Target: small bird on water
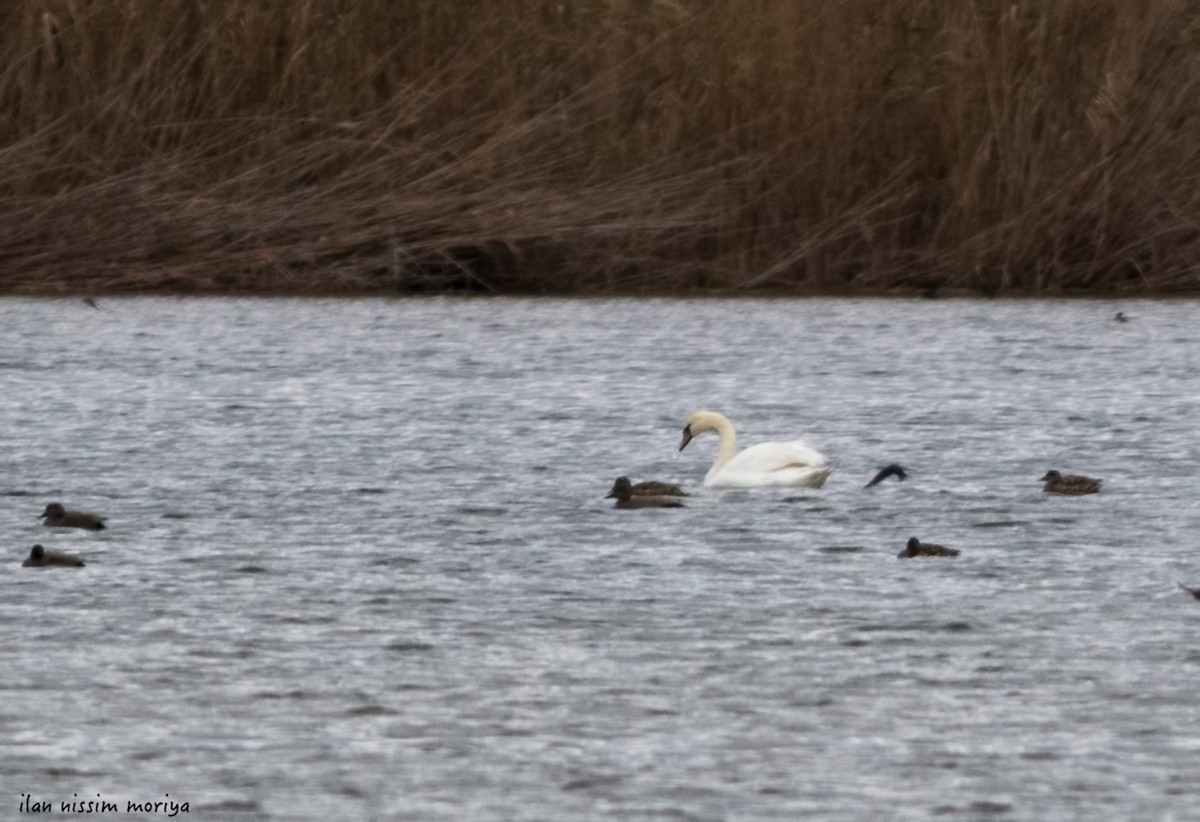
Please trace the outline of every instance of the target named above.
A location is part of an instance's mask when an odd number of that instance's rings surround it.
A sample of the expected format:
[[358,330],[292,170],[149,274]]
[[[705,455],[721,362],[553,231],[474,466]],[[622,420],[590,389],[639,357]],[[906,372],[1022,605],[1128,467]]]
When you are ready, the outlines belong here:
[[913,537],[908,540],[905,548],[898,553],[898,558],[928,557],[954,557],[960,554],[959,550],[932,543],[922,543],[917,537]]
[[71,554],[55,551],[47,551],[41,544],[35,544],[32,548],[28,557],[22,562],[22,567],[85,567],[84,561]]
[[1045,493],[1064,495],[1085,495],[1099,492],[1102,481],[1081,475],[1062,474],[1056,470],[1049,470],[1041,479],[1045,484],[1043,489]]
[[1128,323],[1130,318],[1126,316],[1123,312],[1117,312],[1114,316],[1114,320],[1119,323]]
[[684,507],[683,502],[674,496],[641,494],[634,493],[632,484],[627,477],[620,477],[614,484],[613,488],[605,498],[616,498],[614,508],[625,509]]
[[[651,480],[630,484],[632,494],[636,496],[642,495],[657,496],[687,496],[688,494],[675,485],[663,482]],[[609,496],[618,490],[619,486],[630,482],[629,478],[622,476],[615,481]]]
[[106,529],[105,518],[91,513],[68,510],[59,502],[48,503],[43,513],[38,517],[45,519],[44,525],[48,527],[69,527],[95,531]]
[[863,487],[868,488],[875,486],[890,476],[896,476],[899,481],[905,481],[908,475],[906,470],[898,464],[893,463],[881,469],[868,484]]

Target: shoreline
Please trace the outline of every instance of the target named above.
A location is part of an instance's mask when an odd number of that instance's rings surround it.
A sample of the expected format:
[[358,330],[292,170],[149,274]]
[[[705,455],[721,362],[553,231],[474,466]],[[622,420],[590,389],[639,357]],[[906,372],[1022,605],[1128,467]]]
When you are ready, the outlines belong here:
[[86,289],[14,289],[0,290],[0,299],[72,300],[96,299],[112,300],[153,297],[207,299],[315,299],[338,300],[374,299],[405,300],[449,299],[460,300],[568,300],[589,301],[612,300],[715,301],[758,301],[848,299],[911,301],[1002,301],[1006,302],[1063,301],[1119,301],[1142,302],[1165,300],[1200,301],[1200,289],[1160,291],[1078,290],[1016,291],[986,294],[974,289],[951,288],[941,290],[935,295],[916,289],[852,290],[717,289],[677,291],[544,291],[477,291],[462,289],[431,290],[341,289],[218,289],[196,290],[163,288],[122,290]]

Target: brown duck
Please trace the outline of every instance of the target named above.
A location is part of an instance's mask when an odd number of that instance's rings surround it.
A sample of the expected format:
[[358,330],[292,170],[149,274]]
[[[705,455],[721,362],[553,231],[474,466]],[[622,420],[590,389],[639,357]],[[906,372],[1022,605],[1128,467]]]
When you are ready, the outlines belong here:
[[945,547],[937,544],[920,542],[918,538],[912,537],[908,541],[905,548],[897,554],[898,558],[931,557],[954,557],[960,554],[959,550]]
[[675,485],[658,481],[647,481],[631,484],[629,478],[623,476],[617,478],[608,496],[614,496],[622,484],[629,484],[633,495],[638,496],[642,495],[657,496],[687,496],[688,494]]
[[1041,479],[1045,484],[1043,489],[1045,493],[1064,495],[1085,495],[1099,492],[1102,481],[1084,476],[1078,475],[1062,474],[1055,470],[1050,470]]
[[622,509],[684,507],[683,502],[674,496],[645,494],[638,494],[634,492],[634,487],[627,477],[618,477],[610,493],[605,498],[616,498],[614,508]]
[[38,517],[45,519],[44,525],[48,527],[63,527],[78,528],[95,531],[105,529],[105,518],[94,514],[84,512],[67,510],[61,503],[53,502],[47,505],[43,513]]
[[22,562],[22,567],[85,567],[84,561],[74,555],[62,552],[45,550],[42,545],[36,544],[32,548],[28,557]]

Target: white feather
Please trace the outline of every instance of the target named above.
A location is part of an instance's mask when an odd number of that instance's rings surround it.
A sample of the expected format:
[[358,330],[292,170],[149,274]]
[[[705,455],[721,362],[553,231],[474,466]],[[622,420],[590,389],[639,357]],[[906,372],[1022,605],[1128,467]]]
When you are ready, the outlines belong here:
[[722,442],[717,456],[703,483],[712,487],[821,487],[834,468],[828,458],[802,440],[760,443],[740,452],[736,452],[736,435],[730,421],[722,415],[713,412],[699,411],[690,417],[687,424],[684,445],[694,436],[709,431],[717,432]]

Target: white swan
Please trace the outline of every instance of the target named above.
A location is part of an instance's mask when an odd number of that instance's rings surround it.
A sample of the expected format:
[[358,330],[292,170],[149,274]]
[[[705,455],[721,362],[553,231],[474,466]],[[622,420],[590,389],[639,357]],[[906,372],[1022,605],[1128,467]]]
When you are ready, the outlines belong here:
[[704,481],[704,486],[721,487],[759,487],[763,486],[820,488],[834,468],[826,457],[801,440],[760,443],[737,453],[736,436],[732,423],[721,414],[707,411],[697,411],[691,415],[684,427],[680,451],[697,435],[711,430],[720,436],[720,447],[717,456]]

